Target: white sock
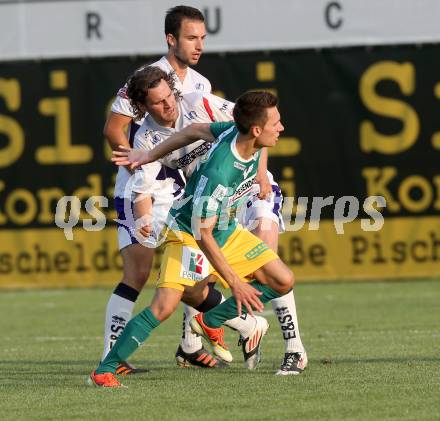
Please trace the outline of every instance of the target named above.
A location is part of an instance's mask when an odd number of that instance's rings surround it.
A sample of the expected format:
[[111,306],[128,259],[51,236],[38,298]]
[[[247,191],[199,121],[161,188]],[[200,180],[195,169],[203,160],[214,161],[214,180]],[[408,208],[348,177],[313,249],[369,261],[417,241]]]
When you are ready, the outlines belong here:
[[129,320],[131,319],[134,306],[134,302],[113,293],[110,298],[107,305],[105,321],[104,340],[104,347],[102,361],[106,356],[124,329]]
[[293,291],[292,291],[287,294],[278,298],[272,300],[272,307],[280,325],[285,345],[285,353],[300,352],[305,352],[300,336],[295,301]]
[[193,317],[199,313],[198,311],[188,305],[184,304],[183,325],[183,329],[181,343],[182,350],[186,353],[192,353],[197,351],[202,348],[202,341],[201,337],[196,335],[197,334],[192,333],[191,328],[189,322]]
[[[238,331],[243,338],[248,338],[252,333],[256,325],[256,319],[248,314],[244,314],[240,317],[237,317],[233,319],[227,320],[224,324],[230,328],[234,329],[234,330]],[[221,303],[225,301],[225,297],[223,295]]]

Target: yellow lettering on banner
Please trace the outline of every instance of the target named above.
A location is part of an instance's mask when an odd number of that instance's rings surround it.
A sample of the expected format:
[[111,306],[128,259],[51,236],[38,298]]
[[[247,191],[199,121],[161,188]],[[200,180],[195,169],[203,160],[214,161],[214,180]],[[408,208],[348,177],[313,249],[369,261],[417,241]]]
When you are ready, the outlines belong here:
[[[86,179],[90,186],[84,187],[79,188],[72,193],[72,195],[78,197],[81,202],[83,202],[92,196],[102,196],[102,181],[100,175],[96,174],[90,174]],[[86,218],[89,216],[85,211],[81,210],[81,214],[80,215],[81,219]]]
[[[434,149],[440,150],[440,132],[434,132],[431,138],[432,145]],[[434,87],[434,96],[439,99],[440,99],[440,83],[437,83]]]
[[[12,222],[18,225],[25,225],[31,223],[34,219],[37,213],[37,203],[34,197],[30,191],[23,189],[16,189],[10,194],[8,196],[5,203],[5,209],[7,214]],[[17,212],[16,205],[20,202],[24,203],[25,208],[23,212]]]
[[257,80],[263,82],[274,81],[275,79],[275,63],[271,61],[266,61],[262,62],[257,62],[256,65],[256,72]]
[[279,185],[285,197],[294,197],[295,195],[295,184],[293,180],[294,178],[294,169],[291,167],[284,167],[282,170],[282,177],[280,181],[279,179]]
[[[298,138],[292,137],[280,137],[275,147],[270,149],[269,153],[271,157],[281,156],[279,157],[294,156],[300,153],[301,149],[301,144]],[[261,61],[256,63],[255,74],[258,82],[276,82],[276,64],[272,61]],[[279,96],[276,88],[257,87],[257,90],[268,92],[276,96]]]
[[[112,182],[111,187],[109,187],[106,191],[107,197],[109,198],[113,198],[114,196],[114,188],[117,174],[116,173],[112,175]],[[113,206],[110,206],[110,210],[107,211],[107,215],[106,215],[108,220],[113,220],[118,218],[117,213]]]
[[[0,225],[3,225],[7,223],[7,219],[6,215],[4,215],[0,210]],[[5,184],[3,180],[0,180],[0,191],[3,191],[5,188]],[[0,201],[1,202],[3,202],[3,200]]]
[[54,202],[58,202],[65,194],[62,189],[56,188],[52,188],[48,189],[41,189],[37,191],[37,195],[39,199],[40,203],[40,212],[38,216],[38,222],[44,224],[49,223],[53,223],[55,220],[55,216],[51,204]]
[[[67,97],[59,97],[57,98],[44,98],[39,101],[38,108],[41,114],[55,118],[55,146],[42,146],[36,149],[36,158],[37,162],[44,165],[65,164],[80,164],[90,162],[93,156],[93,152],[91,147],[86,145],[72,145],[71,138],[70,101]],[[67,73],[63,71],[55,71],[50,73],[50,83],[52,89],[63,89],[67,88]]]
[[270,157],[281,157],[294,156],[299,154],[301,150],[301,144],[298,138],[292,137],[280,137],[276,143],[275,147],[269,149],[269,153]]
[[[383,228],[376,232],[366,232],[362,230],[358,220],[345,224],[346,235],[336,235],[333,221],[327,220],[321,221],[320,231],[309,231],[307,225],[299,231],[287,232],[280,237],[279,253],[294,271],[299,282],[315,280],[324,281],[347,279],[378,279],[428,277],[434,278],[440,276],[440,219],[436,216],[396,217],[386,219]],[[117,229],[113,226],[97,232],[88,232],[81,228],[74,229],[74,241],[67,241],[62,230],[57,228],[31,229],[4,229],[0,231],[0,288],[43,287],[86,287],[98,285],[111,285],[121,274],[122,264],[117,242]],[[161,259],[157,253],[154,268],[158,269]],[[153,282],[157,271],[150,278]]]
[[[400,201],[404,207],[408,210],[412,212],[421,212],[427,209],[430,205],[432,201],[433,197],[433,193],[432,188],[429,182],[423,177],[419,175],[410,176],[403,180],[399,187],[398,193]],[[419,189],[422,194],[419,200],[415,200],[411,197],[410,192],[414,189]]]
[[[11,117],[3,115],[0,115],[0,133],[5,134],[8,139],[8,145],[0,150],[0,168],[9,166],[19,159],[23,152],[24,148],[24,131],[16,120]],[[6,79],[0,78],[0,97],[3,97],[8,110],[13,111],[17,111],[21,104],[21,93],[19,81],[16,79]]]
[[434,184],[436,188],[436,199],[433,205],[434,209],[436,210],[440,210],[440,176],[435,176],[433,179]]
[[392,167],[376,168],[378,167],[367,167],[362,170],[362,174],[366,181],[366,186],[367,196],[381,196],[385,197],[388,208],[390,212],[396,212],[400,211],[400,204],[396,201],[394,199],[391,193],[387,187],[388,183],[398,174],[396,168]]
[[391,80],[396,82],[399,86],[403,94],[410,95],[415,91],[415,71],[414,66],[410,63],[400,63],[389,61],[384,61],[374,64],[369,67],[360,80],[360,96],[366,107],[371,111],[378,115],[397,119],[402,121],[403,128],[400,133],[393,135],[385,135],[377,132],[372,122],[367,120],[361,123],[360,128],[360,144],[362,151],[369,153],[372,152],[378,152],[384,154],[398,154],[408,149],[416,142],[420,129],[419,119],[417,113],[409,104],[399,100],[380,96],[375,89],[378,83],[384,80]]

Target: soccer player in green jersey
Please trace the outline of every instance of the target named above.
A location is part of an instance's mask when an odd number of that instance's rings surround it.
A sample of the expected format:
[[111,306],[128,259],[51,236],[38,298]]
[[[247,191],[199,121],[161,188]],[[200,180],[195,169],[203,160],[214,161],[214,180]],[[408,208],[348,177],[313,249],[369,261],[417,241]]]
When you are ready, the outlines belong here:
[[118,363],[129,357],[148,337],[153,329],[172,314],[181,300],[186,301],[185,291],[199,289],[202,295],[207,287],[198,288],[204,278],[216,278],[231,288],[233,296],[205,314],[200,313],[192,322],[193,329],[210,341],[216,353],[226,361],[230,360],[230,354],[224,346],[222,323],[245,312],[262,311],[264,303],[287,293],[293,286],[294,280],[292,272],[266,244],[236,223],[235,211],[250,193],[253,181],[256,175],[261,148],[274,146],[283,128],[278,110],[276,97],[266,92],[248,92],[239,98],[234,109],[234,123],[194,124],[170,137],[168,143],[180,147],[196,139],[217,140],[205,160],[191,177],[179,206],[172,213],[174,219],[169,225],[169,232],[156,293],[151,304],[128,323],[123,333],[107,356],[90,376],[90,383],[106,387],[119,387],[120,383],[114,375]]

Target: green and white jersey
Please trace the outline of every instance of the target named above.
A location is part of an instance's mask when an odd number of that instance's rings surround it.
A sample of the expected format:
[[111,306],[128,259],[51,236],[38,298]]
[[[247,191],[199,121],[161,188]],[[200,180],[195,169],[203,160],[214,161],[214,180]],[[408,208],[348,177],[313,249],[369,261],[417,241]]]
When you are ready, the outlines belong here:
[[212,234],[221,248],[237,226],[236,215],[237,208],[246,200],[251,193],[258,167],[260,152],[255,153],[253,157],[248,160],[243,159],[236,150],[236,143],[238,131],[233,121],[227,123],[214,123],[210,126],[212,134],[216,138],[216,142],[199,164],[187,184],[184,196],[173,207],[171,215],[175,220],[170,224],[171,228],[186,232],[192,235],[197,239],[198,235],[193,229],[193,225],[196,219],[211,217],[217,215],[218,219]]

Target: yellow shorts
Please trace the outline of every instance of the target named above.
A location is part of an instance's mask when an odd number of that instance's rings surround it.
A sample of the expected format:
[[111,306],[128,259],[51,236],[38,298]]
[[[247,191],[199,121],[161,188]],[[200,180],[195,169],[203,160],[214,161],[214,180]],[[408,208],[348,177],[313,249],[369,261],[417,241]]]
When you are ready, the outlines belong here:
[[[195,240],[190,234],[180,231],[177,236],[173,231],[169,231],[165,244],[157,287],[164,287],[176,289],[183,291],[185,286],[192,286],[212,274],[217,276],[224,287],[229,287],[226,282],[210,264],[208,260],[198,246]],[[247,277],[267,263],[280,257],[257,237],[239,225],[221,249],[221,250],[229,264],[237,275],[245,281],[250,281]]]

